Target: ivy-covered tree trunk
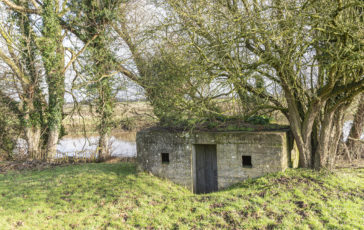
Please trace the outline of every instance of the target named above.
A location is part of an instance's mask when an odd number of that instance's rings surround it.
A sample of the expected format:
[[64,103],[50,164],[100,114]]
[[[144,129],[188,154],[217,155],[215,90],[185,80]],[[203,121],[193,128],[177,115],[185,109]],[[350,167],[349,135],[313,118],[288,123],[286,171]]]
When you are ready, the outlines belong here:
[[[33,1],[18,0],[14,1],[3,1],[6,5],[14,11],[14,15],[18,22],[18,26],[21,36],[19,53],[22,58],[20,62],[11,52],[12,44],[7,46],[10,54],[11,58],[5,56],[5,55],[0,49],[0,57],[5,60],[14,73],[19,79],[22,91],[20,97],[22,107],[20,113],[22,123],[29,148],[29,156],[39,159],[49,159],[55,157],[57,144],[61,131],[62,113],[64,101],[65,84],[64,83],[64,54],[62,29],[60,25],[60,10],[61,6],[59,0],[45,0],[41,3],[37,3]],[[45,100],[40,87],[41,83],[39,77],[40,71],[36,67],[36,51],[39,49],[42,58],[46,81],[48,88],[48,101]],[[42,23],[36,23],[41,29],[42,35],[38,37],[37,33],[32,31],[33,22],[40,19]],[[45,146],[46,152],[42,155],[40,150]],[[7,40],[5,32],[1,35]],[[33,13],[41,18],[33,17]]]
[[43,3],[43,12],[42,10],[43,23],[41,47],[42,56],[45,70],[46,70],[48,89],[48,94],[47,127],[47,158],[51,159],[55,157],[57,152],[57,143],[61,132],[62,116],[64,101],[65,86],[63,68],[64,70],[64,50],[62,42],[62,30],[57,13],[59,9],[58,1],[52,0],[45,0]]
[[[43,141],[41,140],[41,136],[43,125],[43,105],[44,99],[40,87],[40,77],[36,65],[36,56],[37,48],[35,42],[36,39],[31,27],[31,19],[29,14],[16,12],[14,16],[20,29],[21,35],[22,35],[20,39],[21,56],[24,63],[23,71],[29,76],[29,83],[23,85],[23,106],[22,110],[23,112],[22,123],[27,143],[28,156],[33,159],[42,159],[42,147]],[[27,3],[21,2],[20,4],[25,7],[28,7]]]
[[112,86],[112,80],[113,74],[110,73],[114,69],[113,64],[113,56],[107,48],[106,50],[107,38],[104,26],[102,24],[101,28],[89,27],[83,37],[83,42],[92,41],[89,46],[90,60],[92,64],[90,75],[92,75],[91,80],[96,83],[90,84],[90,91],[96,94],[96,111],[99,121],[98,126],[99,140],[97,149],[98,159],[102,161],[110,157],[111,152],[110,151],[109,141],[112,122],[112,117],[114,106],[114,101],[115,97]]
[[[101,123],[99,132],[100,138],[98,144],[98,156],[100,161],[102,161],[109,158],[111,156],[111,152],[109,143],[110,133],[109,129],[106,125],[102,125],[102,123]],[[105,120],[107,119],[102,119]],[[104,122],[103,120],[102,122]]]
[[39,160],[44,159],[43,149],[44,141],[42,138],[42,134],[44,130],[43,115],[43,109],[40,98],[36,97],[41,96],[41,92],[35,92],[31,93],[27,92],[28,98],[24,101],[23,106],[23,111],[22,124],[23,126],[28,149],[27,148],[28,154],[30,158]]
[[110,37],[107,33],[107,29],[116,15],[120,3],[124,1],[112,1],[83,0],[70,2],[69,7],[77,15],[87,15],[87,17],[80,18],[76,17],[72,18],[74,27],[83,28],[82,30],[72,31],[85,43],[90,42],[88,49],[90,55],[89,59],[92,64],[90,73],[92,82],[89,89],[92,93],[96,94],[96,110],[99,119],[98,130],[100,136],[98,146],[98,157],[100,161],[110,157],[109,140],[112,123],[112,117],[115,95],[113,92],[113,81],[112,81],[114,73],[111,72],[115,70],[114,63],[114,55],[108,48]]
[[[109,139],[111,128],[113,108],[113,103],[114,97],[112,94],[111,80],[108,78],[102,78],[97,84],[98,93],[97,110],[98,114],[100,115],[99,132],[100,137],[98,145],[98,156],[100,160],[103,160],[109,158],[111,153],[109,143]],[[103,68],[99,68],[99,70],[106,70]]]

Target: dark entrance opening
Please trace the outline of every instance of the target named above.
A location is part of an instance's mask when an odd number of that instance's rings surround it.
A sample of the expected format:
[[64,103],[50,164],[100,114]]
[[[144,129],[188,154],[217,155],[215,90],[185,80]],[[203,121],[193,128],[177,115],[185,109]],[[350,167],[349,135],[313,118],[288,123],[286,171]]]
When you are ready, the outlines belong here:
[[215,191],[218,189],[217,182],[217,164],[216,145],[195,145],[195,151],[196,155],[195,156],[196,168],[195,170],[196,174],[195,193],[207,193]]
[[167,164],[169,163],[169,153],[161,153],[162,159],[162,163]]
[[251,156],[244,156],[243,154],[242,159],[242,166],[246,168],[252,168]]

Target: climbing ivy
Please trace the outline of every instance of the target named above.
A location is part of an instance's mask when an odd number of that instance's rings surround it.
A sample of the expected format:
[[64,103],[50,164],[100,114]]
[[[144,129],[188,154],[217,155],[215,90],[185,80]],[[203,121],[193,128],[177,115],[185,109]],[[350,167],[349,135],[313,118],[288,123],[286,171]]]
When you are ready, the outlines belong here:
[[56,144],[60,135],[62,135],[62,126],[64,98],[65,91],[64,60],[63,38],[62,29],[57,13],[59,12],[59,8],[58,1],[52,0],[43,0],[42,15],[43,22],[42,29],[42,36],[39,40],[38,44],[40,48],[44,67],[46,74],[46,79],[48,86],[48,97],[47,122],[48,136],[47,147],[48,157],[53,157],[56,153]]
[[[100,136],[99,146],[98,146],[100,157],[103,158],[109,154],[108,145],[108,140],[112,125],[112,116],[114,107],[115,95],[114,81],[115,61],[114,55],[108,45],[110,42],[110,37],[108,33],[108,29],[112,21],[116,16],[119,4],[123,1],[109,1],[83,0],[69,2],[68,6],[72,12],[68,19],[74,28],[78,28],[77,36],[85,43],[90,42],[85,55],[86,59],[86,74],[88,74],[90,83],[87,84],[87,89],[89,93],[95,97],[96,109],[99,119],[98,129]],[[85,15],[85,17],[79,17],[73,15]]]

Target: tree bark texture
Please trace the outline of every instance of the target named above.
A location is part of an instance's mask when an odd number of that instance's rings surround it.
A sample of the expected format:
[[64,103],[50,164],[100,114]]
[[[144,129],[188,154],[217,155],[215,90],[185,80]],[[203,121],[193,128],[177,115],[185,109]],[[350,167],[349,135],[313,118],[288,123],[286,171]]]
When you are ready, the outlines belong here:
[[358,159],[360,158],[364,151],[364,144],[358,141],[364,131],[364,93],[362,93],[360,99],[358,108],[356,113],[354,116],[353,124],[350,130],[350,131],[346,144],[351,155],[352,156]]
[[28,156],[33,159],[40,160],[44,159],[43,158],[42,153],[40,148],[41,136],[41,128],[39,127],[26,127],[25,129],[25,133],[28,149]]
[[98,157],[100,161],[102,161],[108,159],[111,155],[109,143],[109,135],[108,133],[107,133],[100,134],[100,137],[98,145]]
[[317,169],[325,168],[327,169],[331,169],[334,167],[339,146],[340,142],[340,138],[342,134],[342,130],[344,117],[344,113],[345,109],[341,107],[340,109],[326,113],[321,124],[321,131],[318,137],[318,145],[316,151],[313,153],[315,157],[314,160],[314,168]]
[[57,153],[57,145],[59,137],[59,133],[58,129],[48,130],[47,148],[47,158],[50,162],[51,161],[56,157]]

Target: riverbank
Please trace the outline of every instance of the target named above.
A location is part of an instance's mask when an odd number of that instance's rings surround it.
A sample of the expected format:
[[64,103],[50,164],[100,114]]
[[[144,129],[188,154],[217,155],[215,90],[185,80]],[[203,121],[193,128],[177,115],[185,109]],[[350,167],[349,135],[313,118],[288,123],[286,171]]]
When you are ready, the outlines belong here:
[[165,180],[143,173],[137,173],[134,163],[101,163],[97,164],[83,164],[63,166],[57,166],[51,169],[15,172],[0,175],[0,229],[14,229],[18,228],[31,229],[104,229],[157,228],[180,229],[223,228],[263,229],[279,228],[284,229],[305,229],[309,228],[320,229],[361,229],[363,225],[364,182],[364,169],[339,169],[332,173],[299,169],[270,175],[257,179],[245,181],[226,190],[206,195],[196,195],[183,188]]

